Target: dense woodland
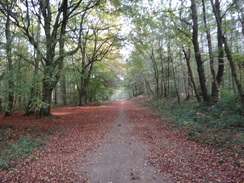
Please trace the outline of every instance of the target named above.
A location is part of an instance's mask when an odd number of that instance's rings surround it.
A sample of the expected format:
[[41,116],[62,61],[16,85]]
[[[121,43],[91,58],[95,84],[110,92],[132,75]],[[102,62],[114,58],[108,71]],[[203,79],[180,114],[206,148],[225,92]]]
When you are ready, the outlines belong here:
[[[123,86],[123,91],[127,92],[129,97],[143,95],[155,98],[177,98],[178,104],[185,100],[194,99],[198,102],[208,106],[221,102],[223,98],[230,96],[236,96],[236,102],[243,110],[244,102],[244,5],[241,0],[153,0],[132,1],[126,0],[117,1],[109,0],[62,0],[58,1],[46,0],[1,0],[0,5],[0,35],[0,109],[7,117],[17,110],[25,110],[25,114],[29,115],[38,112],[40,116],[47,116],[51,115],[50,109],[52,105],[61,105],[74,104],[84,106],[90,101],[108,100],[115,91]],[[128,55],[124,59],[120,49],[127,49]]]
[[187,100],[191,97],[196,97],[198,102],[203,101],[206,105],[220,102],[223,95],[235,94],[239,94],[240,100],[244,107],[243,83],[244,65],[243,48],[244,44],[243,3],[240,1],[231,1],[207,0],[197,1],[193,0],[191,1],[164,1],[143,6],[136,7],[141,14],[134,14],[133,22],[134,24],[131,39],[135,48],[128,60],[128,79],[134,87],[131,93],[134,95],[143,94],[156,97],[178,97],[178,103],[183,95]]
[[26,110],[26,115],[39,111],[40,116],[49,116],[52,103],[61,105],[74,104],[85,106],[88,101],[106,99],[111,95],[112,88],[118,80],[116,75],[120,72],[120,66],[119,62],[120,56],[119,52],[120,40],[119,32],[121,28],[119,16],[116,12],[112,2],[92,0],[88,1],[66,1],[68,0],[58,1],[41,0],[39,1],[1,1],[0,5],[1,13],[1,82],[1,110],[6,111],[5,115],[8,116],[15,110],[21,108]]

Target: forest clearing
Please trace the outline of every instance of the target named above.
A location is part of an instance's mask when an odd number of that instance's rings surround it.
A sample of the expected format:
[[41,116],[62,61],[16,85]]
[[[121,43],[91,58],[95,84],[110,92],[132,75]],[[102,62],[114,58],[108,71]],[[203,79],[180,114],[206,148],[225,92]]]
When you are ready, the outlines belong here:
[[[5,141],[19,147],[12,152],[1,152],[1,159],[1,163],[9,158],[5,163],[0,172],[0,182],[96,182],[115,182],[119,183],[128,182],[243,182],[243,165],[236,163],[244,160],[239,156],[233,156],[224,151],[220,151],[208,145],[200,144],[188,139],[184,131],[177,131],[172,129],[169,123],[164,122],[161,118],[155,116],[155,112],[147,108],[133,104],[129,101],[116,101],[109,105],[105,105],[82,107],[76,107],[70,106],[53,108],[52,113],[59,116],[59,118],[42,118],[24,117],[21,113],[17,113],[10,117],[4,118],[1,116],[0,124],[1,128],[6,130],[4,134]],[[44,143],[32,152],[26,148],[33,148],[24,144],[34,144],[35,139]],[[33,138],[32,141],[20,142],[23,137]]]

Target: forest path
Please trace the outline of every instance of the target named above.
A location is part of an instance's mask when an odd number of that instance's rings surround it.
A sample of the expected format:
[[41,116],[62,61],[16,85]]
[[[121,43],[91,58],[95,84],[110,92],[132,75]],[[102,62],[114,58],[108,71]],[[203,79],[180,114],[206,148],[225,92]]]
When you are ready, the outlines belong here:
[[166,178],[159,174],[156,174],[156,169],[150,164],[145,160],[145,156],[148,152],[147,148],[144,143],[139,142],[137,138],[132,134],[133,129],[133,125],[132,120],[127,117],[126,112],[133,109],[130,108],[131,106],[129,101],[118,101],[118,115],[112,124],[110,132],[107,135],[106,140],[96,151],[96,152],[87,157],[85,165],[85,171],[87,174],[89,181],[93,183],[128,183],[135,182],[146,183],[151,182],[149,183],[169,182]]
[[[244,168],[242,164],[244,159],[238,159],[234,156],[214,148],[210,145],[206,145],[189,140],[186,132],[172,129],[174,123],[166,122],[156,115],[156,112],[142,106],[133,104],[129,101],[116,101],[109,105],[89,106],[85,107],[73,106],[56,107],[52,109],[52,113],[60,118],[36,118],[33,116],[23,116],[23,113],[17,113],[11,117],[5,118],[0,112],[0,125],[7,125],[14,126],[13,133],[21,132],[33,136],[40,134],[45,134],[51,130],[54,133],[39,139],[47,144],[37,149],[29,156],[16,162],[16,166],[7,170],[0,170],[0,183],[14,183],[18,182],[23,183],[45,183],[52,182],[65,183],[69,182],[78,183],[135,183],[140,182],[152,183],[177,182],[181,183],[190,182],[200,182],[243,183],[244,177]],[[27,133],[27,129],[32,129],[32,131]]]

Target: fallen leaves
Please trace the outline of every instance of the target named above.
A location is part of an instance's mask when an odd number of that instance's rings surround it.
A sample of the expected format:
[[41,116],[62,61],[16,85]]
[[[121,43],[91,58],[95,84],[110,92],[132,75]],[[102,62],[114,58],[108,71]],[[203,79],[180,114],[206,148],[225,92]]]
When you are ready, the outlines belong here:
[[109,129],[111,123],[117,115],[117,109],[109,107],[105,108],[102,108],[98,106],[78,107],[69,106],[67,107],[57,107],[52,110],[52,114],[60,116],[60,119],[46,118],[35,119],[34,117],[27,117],[20,113],[8,118],[0,117],[0,124],[10,124],[20,129],[24,126],[28,126],[37,130],[38,131],[46,131],[49,129],[58,129],[47,140],[47,145],[35,151],[31,156],[24,160],[21,160],[16,167],[7,171],[0,171],[0,182],[60,182],[88,182],[83,172],[84,168],[82,165],[83,158],[95,150],[103,140],[105,135]]
[[[59,119],[47,118],[35,119],[33,116],[27,117],[20,112],[11,117],[4,118],[0,115],[0,125],[6,124],[13,125],[16,130],[24,128],[28,131],[45,132],[49,129],[56,129],[46,141],[47,145],[42,147],[37,150],[26,159],[19,161],[16,167],[7,171],[0,171],[0,182],[6,182],[10,183],[21,182],[84,182],[88,182],[84,172],[84,160],[86,156],[95,151],[99,145],[103,142],[106,134],[111,128],[111,124],[117,116],[119,106],[115,103],[110,106],[73,107],[73,106],[53,108],[52,113],[61,117]],[[133,124],[134,127],[131,135],[137,136],[141,141],[145,143],[150,152],[147,158],[149,163],[153,164],[157,168],[159,173],[171,178],[176,182],[241,182],[244,180],[243,173],[243,160],[238,156],[230,156],[223,152],[217,152],[209,146],[199,144],[186,138],[184,131],[173,131],[168,123],[163,122],[160,118],[154,116],[152,111],[146,108],[131,104],[130,102],[125,102],[123,105],[129,123]]]
[[[157,167],[160,173],[171,178],[177,182],[242,182],[244,179],[243,167],[239,166],[235,166],[235,163],[239,157],[234,157],[222,152],[216,152],[216,150],[207,145],[203,145],[187,139],[184,132],[180,131],[175,131],[170,128],[170,125],[154,115],[153,111],[146,108],[131,104],[130,108],[126,112],[131,124],[135,126],[132,136],[135,135],[145,143],[149,149],[150,153],[147,158],[150,163]],[[221,158],[223,161],[220,163]],[[244,160],[238,160],[241,162]]]

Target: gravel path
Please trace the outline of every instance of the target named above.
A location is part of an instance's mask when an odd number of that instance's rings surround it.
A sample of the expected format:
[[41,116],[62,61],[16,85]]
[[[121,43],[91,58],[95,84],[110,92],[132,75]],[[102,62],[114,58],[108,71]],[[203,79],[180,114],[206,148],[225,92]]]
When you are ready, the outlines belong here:
[[132,182],[149,183],[159,183],[170,182],[166,178],[156,173],[156,169],[144,159],[145,155],[149,152],[146,146],[138,141],[132,134],[133,125],[129,123],[126,115],[126,111],[129,110],[128,105],[126,105],[126,101],[121,101],[118,108],[118,117],[114,121],[112,125],[111,130],[108,134],[105,142],[98,148],[96,152],[87,157],[85,167],[85,171],[87,174],[89,180],[93,183],[128,183]]

